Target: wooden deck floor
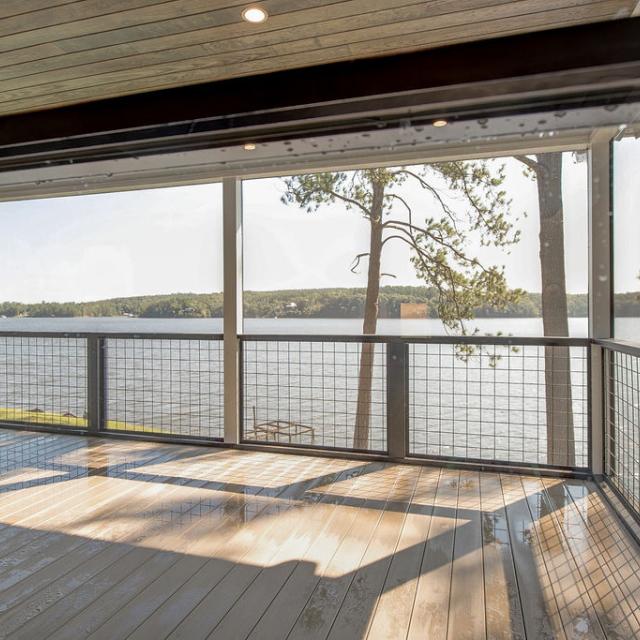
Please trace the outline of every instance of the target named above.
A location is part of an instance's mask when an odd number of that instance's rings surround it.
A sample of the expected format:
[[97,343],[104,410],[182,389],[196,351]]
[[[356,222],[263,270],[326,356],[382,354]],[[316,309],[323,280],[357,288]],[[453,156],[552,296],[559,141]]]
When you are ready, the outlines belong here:
[[638,548],[591,485],[580,482],[376,463],[8,431],[0,430],[0,637],[36,640],[201,638],[258,639],[381,639],[640,638],[640,560]]

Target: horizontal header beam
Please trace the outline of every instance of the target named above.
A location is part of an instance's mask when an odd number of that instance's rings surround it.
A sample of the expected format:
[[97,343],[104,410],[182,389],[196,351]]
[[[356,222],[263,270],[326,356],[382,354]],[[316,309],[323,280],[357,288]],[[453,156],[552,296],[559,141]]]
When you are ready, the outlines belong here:
[[[41,167],[0,172],[0,202],[68,196],[195,184],[209,184],[230,177],[245,179],[277,177],[293,173],[321,171],[343,171],[380,166],[388,166],[510,156],[524,153],[528,154],[558,151],[576,151],[588,149],[592,130],[579,130],[542,138],[536,135],[514,137],[510,136],[497,140],[435,145],[426,144],[411,146],[411,150],[396,149],[382,153],[375,149],[365,148],[350,151],[344,148],[334,153],[319,150],[301,157],[292,158],[274,151],[252,161],[248,160],[241,148],[226,150],[224,166],[220,162],[220,153],[202,150],[196,150],[179,153],[115,159]],[[243,153],[245,157],[233,162],[233,156]]]
[[55,151],[78,155],[78,159],[158,152],[195,145],[213,147],[261,131],[269,135],[293,136],[374,124],[370,118],[383,118],[404,113],[465,114],[495,113],[507,105],[521,110],[528,104],[564,105],[566,100],[578,99],[583,106],[586,96],[595,100],[623,100],[640,88],[640,18],[633,18],[479,41],[406,54],[325,65],[152,92],[0,118],[0,161],[15,156],[36,156]]

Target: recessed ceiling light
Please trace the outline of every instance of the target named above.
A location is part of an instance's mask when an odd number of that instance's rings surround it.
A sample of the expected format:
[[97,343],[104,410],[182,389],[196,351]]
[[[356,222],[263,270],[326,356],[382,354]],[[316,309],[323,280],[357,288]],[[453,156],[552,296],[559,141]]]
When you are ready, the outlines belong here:
[[443,127],[447,125],[448,123],[448,121],[444,119],[438,119],[434,121],[433,120],[432,125],[435,127]]
[[245,21],[256,24],[261,23],[267,20],[268,16],[267,11],[263,8],[259,6],[254,5],[246,8],[242,11],[242,17]]
[[243,146],[244,150],[251,151],[256,149],[256,144],[254,143],[245,143]]

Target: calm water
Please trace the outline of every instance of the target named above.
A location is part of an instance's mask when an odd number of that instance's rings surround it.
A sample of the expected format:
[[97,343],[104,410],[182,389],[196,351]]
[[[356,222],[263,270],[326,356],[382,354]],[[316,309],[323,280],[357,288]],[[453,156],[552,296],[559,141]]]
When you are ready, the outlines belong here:
[[[508,347],[491,347],[463,359],[448,345],[414,345],[410,351],[410,447],[414,453],[546,463],[546,390],[544,376],[545,348],[528,346],[512,352]],[[344,343],[249,343],[245,344],[244,375],[244,426],[247,437],[261,438],[264,431],[279,427],[282,440],[302,443],[342,447],[352,446],[357,400],[360,345]],[[174,341],[115,339],[107,339],[107,419],[112,427],[220,438],[222,434],[222,349],[219,341]],[[57,339],[44,341],[0,337],[0,413],[0,418],[74,423],[86,414],[86,356],[84,340]],[[0,331],[220,333],[221,319],[186,319],[75,318],[69,319],[0,319]],[[569,358],[572,387],[572,418],[576,441],[576,464],[586,464],[587,394],[585,349],[574,348],[557,352],[555,357]],[[359,320],[275,319],[246,320],[245,333],[282,334],[356,334],[360,332]],[[369,448],[386,448],[386,381],[384,345],[377,345],[373,368]],[[541,319],[489,319],[476,321],[481,334],[541,335]],[[428,335],[445,333],[437,320],[380,320],[380,334]],[[572,336],[587,336],[587,319],[577,317],[570,322]],[[640,319],[627,319],[630,332]]]
[[[151,319],[114,317],[116,318],[0,318],[0,330],[12,331],[111,332],[222,333],[222,319]],[[245,333],[286,334],[360,334],[363,330],[359,319],[245,319]],[[541,336],[543,331],[541,318],[496,318],[476,320],[473,325],[483,333],[496,334],[500,332],[516,336]],[[380,319],[378,333],[392,335],[442,335],[446,333],[441,322],[435,319],[412,320]],[[640,318],[620,318],[616,320],[616,337],[628,340],[640,340]],[[588,337],[588,318],[570,318],[569,323],[571,337]]]
[[[0,318],[0,330],[15,331],[112,332],[222,333],[222,319],[151,319],[114,317],[116,318]],[[362,321],[357,319],[245,319],[245,333],[282,334],[360,334],[362,330]],[[537,318],[478,319],[474,324],[482,333],[503,333],[518,336],[529,336],[542,335],[542,320]],[[446,333],[441,322],[435,319],[412,320],[380,319],[377,333],[393,335],[442,335]],[[575,337],[586,337],[588,329],[587,318],[570,318],[570,334]],[[640,330],[640,319],[625,319],[636,323]]]
[[[116,317],[109,318],[0,318],[0,330],[10,331],[115,332],[215,333],[222,333],[222,319],[149,319]],[[284,334],[288,333],[305,334],[311,333],[324,334],[360,334],[363,330],[359,319],[245,319],[245,333]],[[496,319],[479,319],[473,324],[483,333],[496,334],[500,332],[517,336],[541,336],[543,331],[541,318],[500,318]],[[442,323],[435,319],[412,320],[380,319],[378,333],[393,335],[442,335],[446,333]],[[616,322],[616,334],[618,338],[629,340],[640,340],[640,318],[618,318]],[[588,337],[588,318],[570,318],[569,323],[571,337]]]

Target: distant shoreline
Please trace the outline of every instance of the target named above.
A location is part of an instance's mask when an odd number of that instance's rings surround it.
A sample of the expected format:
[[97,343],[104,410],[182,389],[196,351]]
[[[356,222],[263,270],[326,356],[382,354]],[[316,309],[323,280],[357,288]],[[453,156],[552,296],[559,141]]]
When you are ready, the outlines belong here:
[[[220,318],[223,311],[223,293],[180,293],[116,298],[86,302],[44,302],[36,303],[0,302],[0,317],[13,318],[100,318],[119,317],[144,318]],[[244,291],[244,314],[246,318],[355,319],[364,317],[365,288],[336,288],[331,289],[282,290],[270,291]],[[399,319],[408,318],[401,309],[405,305],[413,308],[419,314],[410,318],[438,319],[438,303],[436,290],[425,287],[386,286],[380,289],[379,314],[380,319]],[[539,318],[541,314],[541,293],[523,292],[518,302],[503,309],[495,309],[488,306],[478,307],[475,311],[475,318]],[[616,295],[614,300],[617,317],[640,317],[640,291]],[[583,318],[588,316],[588,294],[569,294],[567,298],[569,317]]]

